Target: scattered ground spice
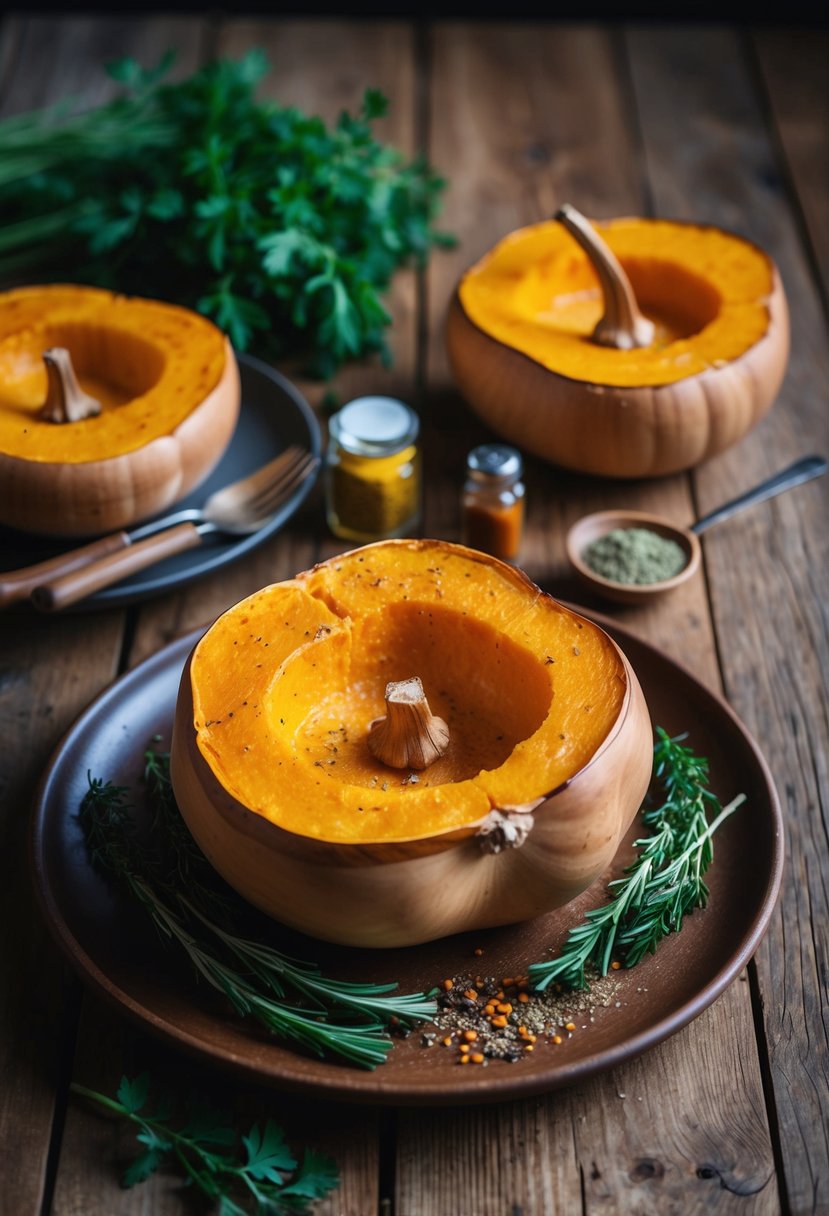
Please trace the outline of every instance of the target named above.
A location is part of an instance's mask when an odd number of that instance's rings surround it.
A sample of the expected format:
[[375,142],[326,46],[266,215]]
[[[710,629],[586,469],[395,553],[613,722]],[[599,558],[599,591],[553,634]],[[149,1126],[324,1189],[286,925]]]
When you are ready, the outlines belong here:
[[436,1043],[457,1053],[457,1063],[485,1065],[494,1059],[514,1063],[532,1053],[537,1043],[546,1041],[557,1047],[575,1034],[588,1029],[600,1009],[622,1007],[618,997],[624,981],[613,970],[603,977],[596,973],[588,976],[589,990],[563,991],[557,985],[542,993],[532,993],[527,976],[504,977],[461,975],[438,982],[438,1014],[434,1022],[435,1032],[422,1035],[422,1045],[430,1047]]

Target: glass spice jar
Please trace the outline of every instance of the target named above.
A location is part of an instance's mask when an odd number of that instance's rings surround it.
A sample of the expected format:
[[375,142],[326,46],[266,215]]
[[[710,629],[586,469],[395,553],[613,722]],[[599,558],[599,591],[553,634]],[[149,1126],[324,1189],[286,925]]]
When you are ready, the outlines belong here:
[[362,543],[408,535],[417,527],[421,514],[420,457],[418,447],[419,419],[410,407],[393,397],[367,396],[352,400],[330,419],[326,474],[326,512],[329,528],[337,537]]
[[522,482],[523,465],[521,455],[515,448],[500,444],[488,444],[477,447],[470,452],[467,459],[467,474],[462,496],[462,538],[466,545],[506,561],[513,561],[519,554],[523,532],[524,512],[524,486]]

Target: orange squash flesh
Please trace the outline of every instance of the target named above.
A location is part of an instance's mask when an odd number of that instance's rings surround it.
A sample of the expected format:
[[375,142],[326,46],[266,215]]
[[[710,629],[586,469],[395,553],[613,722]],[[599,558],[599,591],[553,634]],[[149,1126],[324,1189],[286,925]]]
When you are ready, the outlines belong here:
[[[23,288],[0,294],[0,453],[34,462],[80,464],[125,455],[173,432],[218,385],[227,366],[226,339],[219,329],[199,314],[165,303],[117,295],[93,288],[60,285]],[[80,386],[104,406],[99,416],[57,426],[38,417],[46,396],[47,383],[42,351],[57,346],[69,349]]]
[[[221,616],[195,648],[190,670],[197,747],[218,781],[240,804],[287,831],[322,841],[356,843],[413,840],[475,828],[490,810],[531,806],[570,779],[588,763],[616,723],[628,688],[622,658],[604,633],[531,586],[518,572],[459,546],[409,541],[367,546],[251,596]],[[367,746],[368,724],[383,713],[386,682],[421,677],[432,711],[448,722],[451,740],[447,754],[417,776],[388,768],[373,757]]]
[[619,387],[656,386],[674,383],[737,360],[765,336],[770,324],[769,298],[774,290],[774,267],[765,253],[749,242],[717,228],[630,217],[595,225],[628,274],[642,312],[656,324],[653,345],[632,351],[599,346],[590,337],[603,312],[603,299],[591,262],[559,222],[549,221],[512,232],[466,273],[459,287],[459,299],[468,319],[487,335],[562,376],[586,383]]

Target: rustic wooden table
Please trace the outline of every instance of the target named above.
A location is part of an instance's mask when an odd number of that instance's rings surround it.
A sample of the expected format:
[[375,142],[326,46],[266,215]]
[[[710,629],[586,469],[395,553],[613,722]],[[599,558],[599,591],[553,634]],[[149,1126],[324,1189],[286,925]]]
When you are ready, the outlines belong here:
[[[84,1107],[67,1091],[71,1079],[113,1093],[121,1074],[144,1070],[210,1087],[244,1117],[275,1116],[296,1140],[330,1150],[339,1163],[343,1184],[319,1210],[353,1216],[511,1216],[579,1212],[829,1213],[829,1053],[827,1049],[829,701],[825,682],[829,664],[829,477],[752,510],[706,536],[704,572],[673,597],[643,609],[608,609],[623,626],[659,645],[726,696],[758,741],[774,774],[787,824],[787,860],[782,895],[768,934],[744,974],[698,1020],[641,1058],[576,1088],[506,1105],[394,1112],[335,1107],[242,1085],[180,1058],[87,993],[60,957],[35,907],[26,859],[28,815],[38,780],[64,731],[99,690],[169,641],[263,584],[292,574],[339,548],[326,532],[317,492],[282,534],[222,573],[134,608],[73,614],[49,620],[24,612],[7,613],[0,631],[0,689],[2,818],[0,1212],[14,1216],[195,1211],[174,1179],[159,1177],[132,1191],[119,1190],[118,1171],[133,1141],[129,1131]],[[388,390],[418,406],[429,430],[425,535],[455,538],[463,454],[484,433],[452,391],[442,340],[444,310],[457,274],[500,236],[570,200],[591,216],[648,213],[711,221],[753,237],[776,257],[790,300],[794,328],[790,366],[778,404],[746,440],[688,476],[616,485],[528,463],[529,521],[522,563],[531,577],[562,598],[585,602],[566,572],[562,538],[569,523],[587,510],[625,504],[690,521],[803,453],[829,450],[827,294],[829,287],[829,231],[820,210],[829,203],[829,104],[826,31],[810,30],[452,23],[208,20],[164,16],[143,19],[8,17],[0,27],[0,114],[12,114],[73,93],[92,105],[108,96],[101,64],[128,52],[149,64],[173,46],[183,73],[211,56],[263,45],[274,67],[267,86],[281,98],[330,118],[375,84],[392,99],[381,136],[409,151],[421,148],[450,179],[444,225],[462,238],[457,250],[434,255],[427,275],[400,274],[393,293],[395,367],[356,366],[338,377],[338,394]]]

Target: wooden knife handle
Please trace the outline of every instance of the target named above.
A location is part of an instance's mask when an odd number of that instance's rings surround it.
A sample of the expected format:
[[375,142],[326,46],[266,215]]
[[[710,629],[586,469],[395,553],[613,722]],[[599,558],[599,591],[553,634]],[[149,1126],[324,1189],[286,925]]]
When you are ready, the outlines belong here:
[[99,559],[128,547],[130,542],[126,531],[121,531],[100,538],[88,544],[35,564],[17,570],[0,573],[0,608],[28,599],[35,588],[79,569]]
[[45,612],[59,611],[124,578],[164,559],[201,544],[202,536],[193,524],[185,523],[166,530],[54,580],[43,582],[32,591],[31,598],[36,608]]

